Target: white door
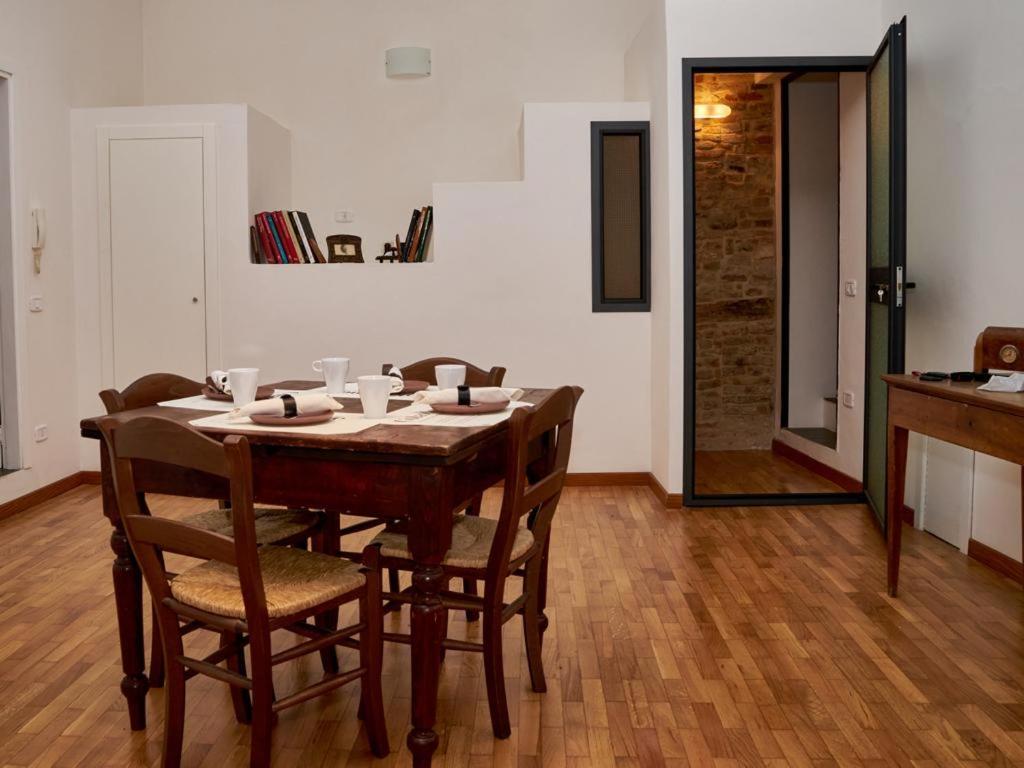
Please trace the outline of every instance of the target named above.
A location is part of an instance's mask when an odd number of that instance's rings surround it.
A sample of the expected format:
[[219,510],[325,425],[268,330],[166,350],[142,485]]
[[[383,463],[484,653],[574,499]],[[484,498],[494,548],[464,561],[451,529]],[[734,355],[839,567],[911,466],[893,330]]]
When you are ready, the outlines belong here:
[[[101,173],[101,188],[106,180],[109,205],[109,290],[110,366],[114,386],[122,388],[144,374],[165,371],[202,380],[208,368],[206,299],[207,241],[206,201],[208,192],[204,184],[204,137],[200,135],[163,136],[149,130],[149,135],[105,137],[108,174]],[[100,219],[107,213],[101,200]]]

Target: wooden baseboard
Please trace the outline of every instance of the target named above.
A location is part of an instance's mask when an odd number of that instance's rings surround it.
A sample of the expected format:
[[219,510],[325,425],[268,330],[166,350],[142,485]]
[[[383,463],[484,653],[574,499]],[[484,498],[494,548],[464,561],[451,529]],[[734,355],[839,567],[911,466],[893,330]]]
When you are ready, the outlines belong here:
[[1004,575],[1018,582],[1024,583],[1024,563],[1019,562],[1004,554],[972,538],[968,543],[968,556]]
[[904,504],[901,511],[901,515],[903,523],[913,526],[915,517],[915,510],[905,504]]
[[95,475],[95,483],[99,484],[99,472],[78,472],[25,494],[0,505],[0,521],[13,515],[50,500],[83,484],[92,482],[90,478]]
[[771,451],[801,466],[833,483],[849,493],[859,493],[864,489],[861,482],[807,455],[795,448],[777,439],[773,439]]
[[581,487],[590,486],[645,486],[650,488],[663,506],[670,509],[682,509],[682,494],[669,494],[653,474],[649,472],[613,472],[611,473],[567,473],[565,485]]
[[98,485],[101,483],[101,475],[100,471],[83,471],[78,474],[81,476],[81,484]]
[[683,505],[683,495],[680,493],[669,493],[655,476],[653,473],[648,473],[649,485],[651,489],[664,507],[671,509],[682,509]]
[[566,475],[565,485],[570,486],[644,486],[649,485],[649,472],[614,472],[608,473],[598,472],[596,473],[570,473]]

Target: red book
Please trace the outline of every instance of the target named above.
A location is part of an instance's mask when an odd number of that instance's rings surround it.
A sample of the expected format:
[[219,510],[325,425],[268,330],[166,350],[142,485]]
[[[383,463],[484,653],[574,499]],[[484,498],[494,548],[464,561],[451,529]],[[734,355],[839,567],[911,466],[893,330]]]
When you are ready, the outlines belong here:
[[281,211],[274,211],[272,214],[283,244],[286,250],[289,263],[303,263],[304,259],[299,254],[289,232],[289,228]]
[[269,264],[280,263],[276,247],[273,243],[264,218],[266,213],[260,213],[255,216],[258,235],[261,247],[265,257],[265,262]]

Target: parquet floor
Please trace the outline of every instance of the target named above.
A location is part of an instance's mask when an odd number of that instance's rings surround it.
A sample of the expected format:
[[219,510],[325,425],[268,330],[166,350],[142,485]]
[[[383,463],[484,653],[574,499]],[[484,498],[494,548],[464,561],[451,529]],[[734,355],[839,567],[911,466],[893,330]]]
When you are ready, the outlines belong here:
[[843,488],[810,470],[770,450],[738,450],[734,451],[695,451],[695,490],[697,494],[764,494],[813,493],[844,493]]
[[[663,510],[645,488],[567,488],[556,522],[546,656],[550,692],[530,693],[518,622],[509,623],[506,666],[514,735],[501,743],[491,737],[479,656],[450,652],[444,667],[439,718],[442,743],[435,763],[447,766],[821,766],[1024,765],[1024,601],[1020,588],[925,534],[907,530],[900,600],[885,596],[883,540],[863,507]],[[100,516],[97,488],[83,487],[0,524],[0,766],[149,766],[158,764],[163,693],[151,692],[149,731],[131,734],[118,687],[120,676],[109,572],[108,525]],[[275,766],[363,766],[371,762],[355,713],[355,688],[285,712],[275,732]],[[185,766],[247,766],[247,729],[234,723],[225,686],[201,677],[189,683]],[[389,646],[385,664],[385,692],[394,753],[380,765],[409,765],[404,743],[408,710],[408,650]],[[180,514],[193,504],[174,501],[155,504],[158,513]],[[289,674],[304,680],[319,673],[313,658]],[[467,631],[461,615],[452,615],[453,636]]]

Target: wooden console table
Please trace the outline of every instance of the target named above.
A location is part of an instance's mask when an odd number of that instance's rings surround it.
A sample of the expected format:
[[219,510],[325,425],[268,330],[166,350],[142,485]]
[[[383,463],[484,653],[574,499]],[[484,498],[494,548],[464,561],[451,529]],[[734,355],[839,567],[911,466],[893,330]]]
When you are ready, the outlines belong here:
[[[912,431],[1002,459],[1022,466],[1022,488],[1024,488],[1024,393],[997,393],[977,391],[978,383],[928,382],[909,375],[884,375],[883,380],[888,384],[888,436],[887,496],[888,592],[893,596],[897,595],[901,541],[902,515],[906,471],[908,432]],[[1022,526],[1024,526],[1024,492],[1022,492]]]

